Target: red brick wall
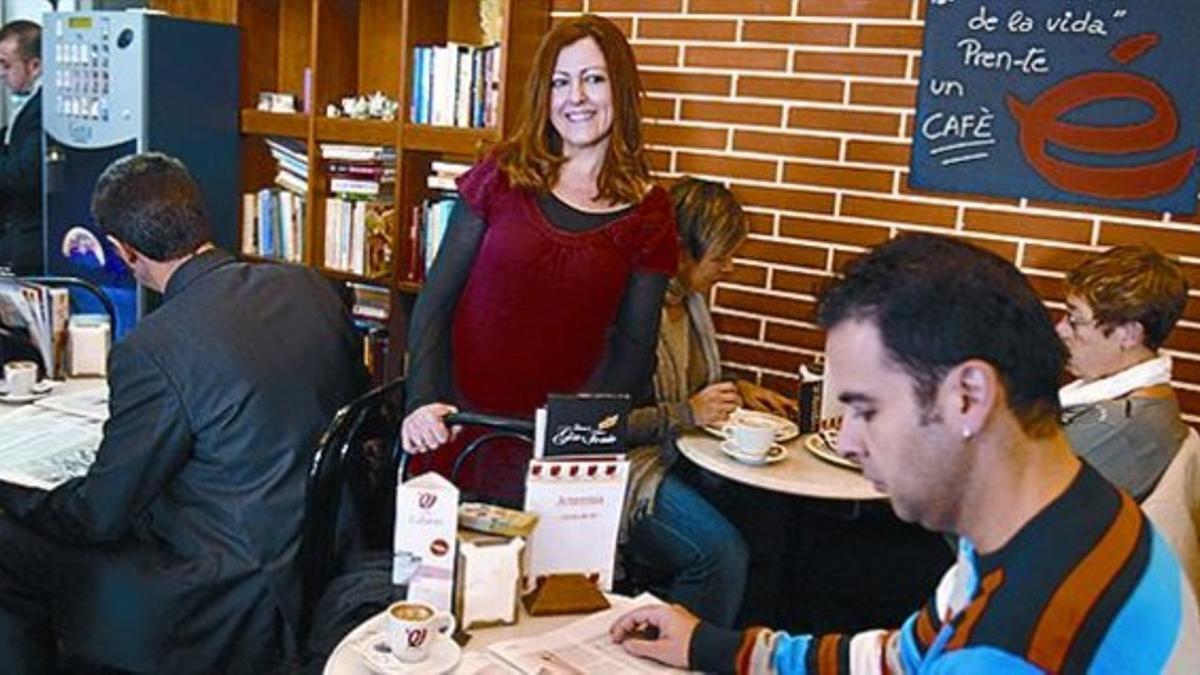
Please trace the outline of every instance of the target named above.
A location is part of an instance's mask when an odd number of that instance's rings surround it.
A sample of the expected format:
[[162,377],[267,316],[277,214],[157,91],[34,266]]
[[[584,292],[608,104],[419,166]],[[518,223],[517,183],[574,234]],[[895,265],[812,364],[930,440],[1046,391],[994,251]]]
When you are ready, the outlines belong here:
[[[996,251],[1018,265],[1052,306],[1062,302],[1062,274],[1089,250],[1120,243],[1149,243],[1182,259],[1193,287],[1200,290],[1200,233],[1196,219],[1094,209],[1023,200],[915,193],[906,183],[922,39],[924,0],[553,0],[556,19],[590,11],[610,17],[624,29],[635,48],[648,94],[645,131],[653,167],[666,177],[687,173],[729,182],[752,215],[752,237],[742,251],[735,279],[716,288],[714,302],[715,318],[727,364],[785,390],[792,390],[799,365],[821,351],[822,335],[813,323],[814,289],[847,259],[905,230],[951,233]],[[1176,386],[1186,411],[1200,416],[1200,304],[1194,296],[1166,346],[1176,359]]]

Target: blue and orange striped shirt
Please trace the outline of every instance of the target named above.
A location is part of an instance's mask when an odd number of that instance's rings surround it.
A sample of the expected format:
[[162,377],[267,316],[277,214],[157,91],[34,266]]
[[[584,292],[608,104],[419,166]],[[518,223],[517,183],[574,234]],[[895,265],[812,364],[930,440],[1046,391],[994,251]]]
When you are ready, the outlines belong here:
[[805,675],[915,673],[1190,673],[1200,673],[1200,624],[1195,597],[1172,552],[1129,496],[1113,487],[1085,464],[1068,489],[1023,527],[1001,550],[980,556],[966,539],[961,541],[957,561],[944,576],[932,598],[896,631],[874,630],[853,635],[793,636],[761,628],[733,634],[703,624],[693,637],[693,667],[704,670]]

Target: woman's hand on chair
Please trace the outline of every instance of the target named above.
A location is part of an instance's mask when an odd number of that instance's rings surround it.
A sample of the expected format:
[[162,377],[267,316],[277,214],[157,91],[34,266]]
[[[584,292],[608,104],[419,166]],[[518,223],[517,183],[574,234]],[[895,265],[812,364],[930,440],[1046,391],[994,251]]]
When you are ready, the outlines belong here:
[[737,390],[749,408],[773,413],[790,419],[795,417],[798,413],[798,404],[796,400],[782,395],[772,390],[744,380],[737,380]]
[[734,384],[726,381],[708,385],[690,398],[689,402],[692,412],[693,420],[696,426],[714,426],[725,422],[729,415],[741,405],[741,398]]
[[458,433],[458,427],[447,428],[443,420],[449,414],[459,412],[456,407],[443,403],[430,403],[417,408],[405,418],[402,424],[402,438],[404,450],[412,455],[432,451],[449,441]]

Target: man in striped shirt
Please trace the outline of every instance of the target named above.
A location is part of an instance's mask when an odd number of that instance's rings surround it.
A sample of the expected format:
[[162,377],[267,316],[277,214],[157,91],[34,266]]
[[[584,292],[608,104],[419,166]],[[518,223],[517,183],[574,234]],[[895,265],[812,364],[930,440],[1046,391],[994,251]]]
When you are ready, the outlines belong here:
[[865,476],[888,495],[898,517],[933,530],[960,535],[959,556],[927,603],[897,630],[873,630],[855,635],[797,636],[756,628],[737,633],[705,624],[678,607],[638,609],[615,622],[611,635],[630,652],[680,667],[744,673],[868,673],[1200,672],[1200,629],[1195,598],[1171,551],[1125,492],[1120,492],[1074,456],[1058,422],[1057,382],[1066,357],[1044,307],[1017,268],[994,254],[945,237],[920,235],[898,238],[855,262],[822,297],[817,317],[827,332],[826,354],[836,396],[847,408],[838,451],[862,463]]

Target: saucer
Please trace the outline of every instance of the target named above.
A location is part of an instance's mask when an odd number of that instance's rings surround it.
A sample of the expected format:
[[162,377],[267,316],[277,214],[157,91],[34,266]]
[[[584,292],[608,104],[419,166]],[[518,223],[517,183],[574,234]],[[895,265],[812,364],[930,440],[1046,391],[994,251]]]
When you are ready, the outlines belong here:
[[768,412],[739,408],[732,413],[727,421],[719,425],[709,425],[702,428],[715,436],[724,439],[730,439],[730,427],[740,421],[752,421],[772,428],[775,436],[775,443],[785,443],[799,436],[799,429],[795,422]]
[[761,456],[749,455],[737,449],[732,440],[727,440],[720,443],[720,448],[723,453],[732,458],[745,464],[759,466],[759,465],[772,464],[781,461],[787,457],[788,452],[787,448],[777,443],[772,445],[765,455]]
[[806,450],[818,458],[835,465],[857,471],[862,471],[862,467],[859,463],[841,456],[835,449],[837,441],[837,431],[809,434],[804,437],[803,446]]
[[[385,612],[360,625],[343,643],[373,672],[382,675],[402,674],[409,675],[439,675],[450,671],[457,666],[462,656],[461,647],[448,637],[438,635],[433,638],[427,659],[416,663],[405,663],[393,657],[386,641],[387,620]],[[331,654],[330,665],[335,660]],[[326,674],[330,671],[327,663]]]
[[49,380],[41,380],[34,385],[30,393],[19,395],[10,395],[8,391],[6,383],[0,383],[0,403],[19,404],[32,402],[42,398],[50,394],[57,383]]

